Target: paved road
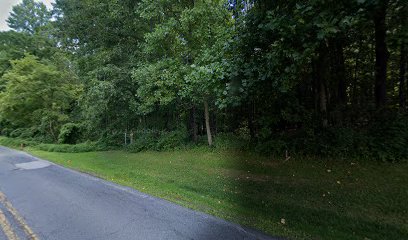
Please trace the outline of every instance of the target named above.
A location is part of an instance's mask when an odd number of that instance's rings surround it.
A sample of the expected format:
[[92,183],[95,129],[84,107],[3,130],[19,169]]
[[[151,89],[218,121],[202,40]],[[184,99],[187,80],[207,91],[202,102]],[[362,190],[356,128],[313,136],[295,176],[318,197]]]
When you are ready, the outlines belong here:
[[94,240],[112,239],[116,240],[127,239],[195,239],[199,240],[216,239],[273,239],[263,234],[216,218],[202,213],[190,210],[155,197],[84,174],[76,172],[31,156],[25,153],[0,147],[0,239],[11,240],[26,239],[39,240],[53,239],[60,240]]

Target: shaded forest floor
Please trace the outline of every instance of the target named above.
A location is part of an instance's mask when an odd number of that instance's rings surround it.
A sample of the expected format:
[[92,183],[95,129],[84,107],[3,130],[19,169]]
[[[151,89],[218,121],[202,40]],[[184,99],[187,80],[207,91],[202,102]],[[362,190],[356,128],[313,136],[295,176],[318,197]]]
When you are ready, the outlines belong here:
[[406,202],[408,198],[408,163],[394,164],[345,160],[291,159],[287,161],[264,158],[246,153],[234,151],[213,151],[202,149],[185,150],[166,152],[152,152],[130,153],[119,151],[76,153],[61,153],[41,151],[34,148],[26,148],[32,154],[70,168],[89,173],[119,184],[125,185],[158,197],[241,224],[262,230],[274,236],[282,236],[291,239],[408,239],[408,206]]

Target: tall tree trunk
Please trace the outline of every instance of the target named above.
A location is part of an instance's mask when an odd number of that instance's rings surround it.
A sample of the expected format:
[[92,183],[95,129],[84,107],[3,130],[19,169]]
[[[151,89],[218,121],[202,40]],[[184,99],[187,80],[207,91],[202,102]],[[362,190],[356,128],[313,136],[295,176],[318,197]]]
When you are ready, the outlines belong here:
[[[343,121],[343,112],[345,108],[347,101],[346,83],[345,70],[345,62],[343,44],[343,37],[340,35],[335,38],[331,38],[329,41],[329,52],[331,57],[330,66],[330,80],[332,80],[333,84],[326,84],[334,89],[331,95],[335,97],[332,102],[336,108],[332,117],[333,123],[337,124],[341,124]],[[330,106],[330,97],[328,103]]]
[[328,126],[327,107],[327,100],[326,87],[324,81],[320,81],[319,92],[319,96],[320,102],[319,100],[320,107],[320,111],[322,118],[322,125],[323,127],[327,127]]
[[190,110],[190,120],[189,118],[190,133],[191,139],[195,142],[197,142],[198,138],[198,134],[197,133],[198,131],[196,119],[196,108],[194,105]]
[[400,56],[400,60],[399,79],[399,105],[401,109],[405,109],[406,105],[406,98],[405,87],[406,75],[407,59],[407,55],[408,53],[406,49],[405,43],[404,40],[401,44]]
[[375,99],[377,108],[385,107],[386,103],[386,83],[387,73],[388,51],[386,41],[386,16],[387,10],[388,0],[380,0],[377,5],[375,11],[374,19],[375,31],[375,43],[376,47],[375,51],[376,55],[375,70]]
[[250,134],[250,137],[252,141],[255,141],[257,136],[255,126],[255,103],[254,101],[250,101],[250,103],[248,107],[248,126]]
[[341,39],[337,41],[336,42],[335,46],[336,50],[336,71],[338,83],[338,92],[337,90],[338,98],[338,102],[343,106],[346,104],[347,100],[346,85],[345,62],[343,44],[343,43]]
[[328,63],[329,63],[327,46],[323,43],[319,50],[319,56],[317,60],[317,64],[314,66],[318,69],[315,69],[317,81],[318,95],[319,103],[318,101],[319,106],[319,110],[323,127],[327,127],[328,125],[328,114],[327,110],[328,108],[327,106],[328,104],[327,85],[329,73],[329,68]]
[[209,146],[212,146],[212,137],[210,125],[210,121],[209,110],[208,101],[206,100],[205,99],[204,104],[205,122],[206,130],[208,141]]

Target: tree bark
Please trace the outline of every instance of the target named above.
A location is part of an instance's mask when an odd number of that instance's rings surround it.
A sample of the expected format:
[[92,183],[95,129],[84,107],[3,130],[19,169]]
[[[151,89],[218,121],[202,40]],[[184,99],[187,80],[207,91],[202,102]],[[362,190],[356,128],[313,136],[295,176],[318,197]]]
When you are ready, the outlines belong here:
[[251,100],[248,109],[248,126],[250,134],[250,137],[252,141],[255,141],[257,136],[255,126],[255,102]]
[[190,133],[191,139],[195,142],[197,142],[198,138],[198,134],[197,133],[198,131],[196,119],[196,109],[194,105],[190,110],[190,129]]
[[337,90],[338,98],[338,102],[343,106],[347,103],[346,82],[345,66],[345,62],[343,44],[342,40],[338,40],[335,44],[336,52],[336,71],[338,83],[338,92]]
[[210,121],[209,110],[208,102],[206,99],[204,102],[205,123],[207,136],[209,146],[212,146],[213,142],[212,141],[212,137],[210,125]]
[[406,105],[406,100],[405,85],[406,77],[407,55],[408,54],[404,41],[401,43],[401,47],[400,54],[401,54],[400,59],[399,80],[399,105],[401,109],[405,109]]
[[376,55],[375,70],[375,100],[377,108],[383,108],[386,104],[386,83],[387,73],[388,51],[386,41],[386,14],[387,10],[388,0],[380,0],[375,10],[374,20],[375,32],[375,43],[376,47],[375,51]]
[[327,99],[325,83],[322,81],[320,81],[319,91],[320,107],[320,111],[322,118],[322,125],[323,127],[327,127],[328,126],[327,109]]
[[319,109],[321,117],[322,124],[323,128],[328,126],[328,116],[327,109],[328,102],[327,89],[327,84],[329,73],[329,68],[328,63],[329,63],[327,46],[323,43],[319,50],[319,55],[315,71],[316,71],[317,85],[318,89]]

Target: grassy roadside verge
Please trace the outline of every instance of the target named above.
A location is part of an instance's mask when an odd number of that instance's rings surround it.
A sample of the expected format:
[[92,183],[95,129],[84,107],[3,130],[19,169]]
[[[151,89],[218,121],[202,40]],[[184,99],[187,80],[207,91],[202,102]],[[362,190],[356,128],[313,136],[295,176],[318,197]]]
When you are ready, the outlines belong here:
[[25,149],[32,154],[67,167],[90,173],[113,182],[132,187],[146,193],[161,197],[185,206],[212,214],[225,219],[259,229],[275,236],[283,236],[292,239],[408,239],[408,206],[406,202],[408,198],[408,164],[395,164],[344,161],[328,161],[313,159],[292,159],[286,162],[258,157],[247,153],[228,151],[212,152],[201,149],[196,149],[168,152],[153,152],[131,153],[119,151],[79,153],[62,153],[41,151],[33,147]]

